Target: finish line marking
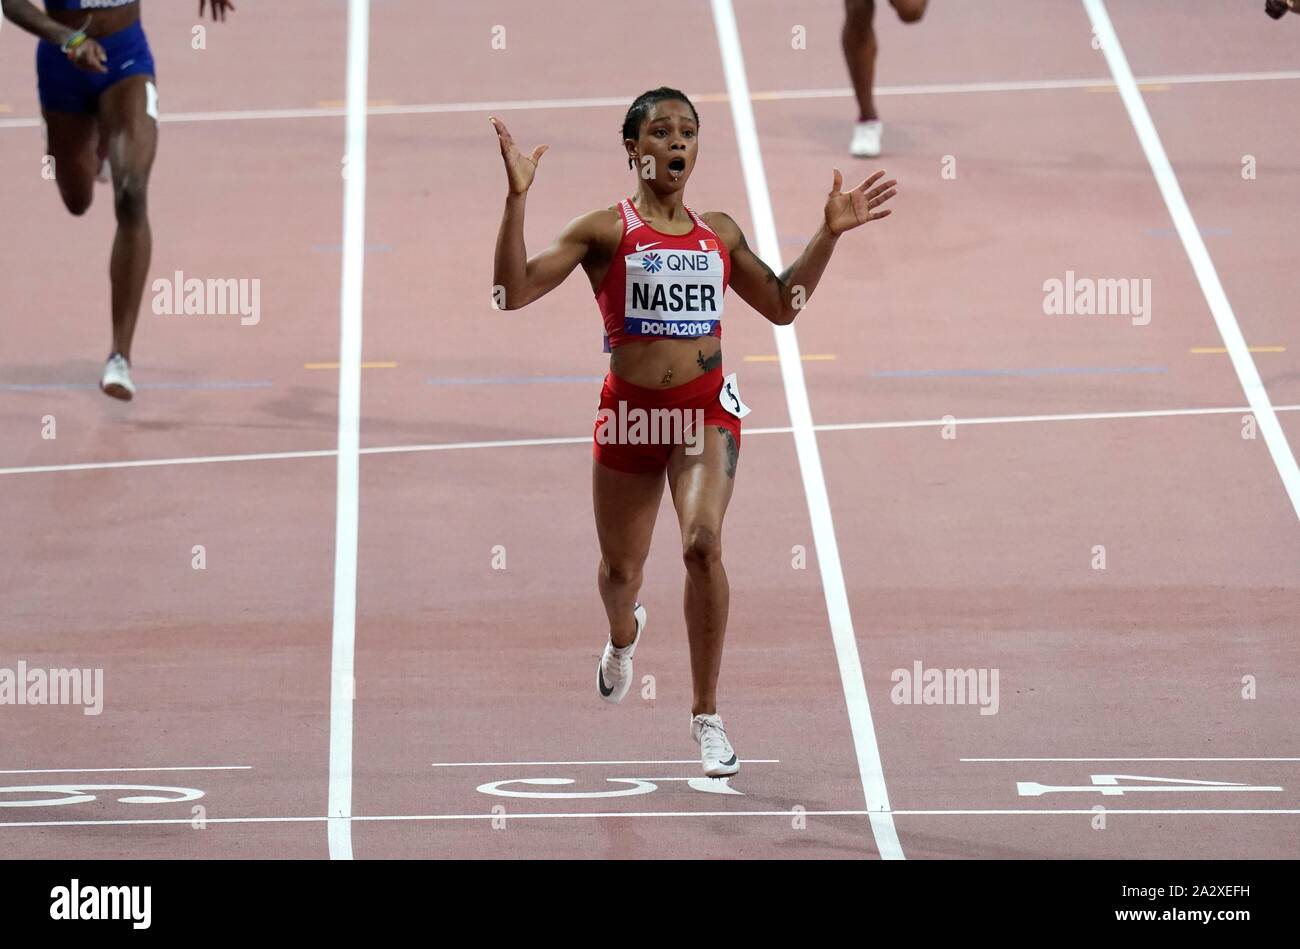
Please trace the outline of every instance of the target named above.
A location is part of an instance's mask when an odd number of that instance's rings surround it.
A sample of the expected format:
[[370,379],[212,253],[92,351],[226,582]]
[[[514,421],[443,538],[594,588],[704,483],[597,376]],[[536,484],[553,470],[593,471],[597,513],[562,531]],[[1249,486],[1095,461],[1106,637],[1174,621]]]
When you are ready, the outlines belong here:
[[[820,423],[813,426],[815,432],[856,431],[919,428],[939,428],[950,423],[957,426],[1079,421],[1097,421],[1244,414],[1252,414],[1249,406],[1232,407],[1053,414],[841,423]],[[154,467],[234,462],[245,462],[336,457],[335,449],[318,450],[222,455],[0,468],[0,475],[7,475]],[[388,446],[361,448],[360,455],[415,453],[442,451],[590,444],[590,436],[561,437]],[[791,434],[791,427],[767,427],[746,430],[745,435]],[[1274,412],[1300,411],[1300,404],[1274,406]]]
[[[816,817],[870,817],[881,812],[860,810],[811,810],[797,811],[792,808],[785,810],[590,812],[556,813],[470,814],[390,815],[335,817],[328,816],[204,818],[206,824],[324,823],[331,821],[354,823],[517,820],[578,819],[773,817],[788,819],[795,816]],[[895,816],[1096,816],[1095,808],[968,809],[899,809],[888,812]],[[1300,808],[1265,809],[1205,808],[1117,809],[1106,808],[1107,815],[1156,816],[1241,816],[1300,815]],[[187,818],[0,822],[0,828],[44,828],[62,826],[131,826],[192,825],[194,818]]]

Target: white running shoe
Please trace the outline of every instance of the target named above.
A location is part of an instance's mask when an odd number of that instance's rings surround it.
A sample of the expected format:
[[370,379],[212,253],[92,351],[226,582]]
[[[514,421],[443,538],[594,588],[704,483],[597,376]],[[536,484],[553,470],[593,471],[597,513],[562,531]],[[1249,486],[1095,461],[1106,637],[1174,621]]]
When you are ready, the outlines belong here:
[[882,144],[883,126],[880,119],[855,123],[853,138],[850,147],[850,154],[856,157],[876,157],[881,154]]
[[740,769],[740,763],[727,737],[721,717],[716,714],[700,714],[693,717],[691,721],[691,736],[700,745],[703,768],[706,775],[710,777],[723,777],[736,774]]
[[597,668],[597,686],[600,697],[606,702],[617,703],[623,699],[630,687],[633,668],[632,657],[647,622],[647,611],[637,602],[634,607],[636,631],[633,643],[625,647],[614,647],[612,640],[607,643]]
[[128,361],[120,353],[112,353],[107,361],[100,384],[101,390],[111,397],[125,401],[131,401],[135,392],[135,387],[130,376]]
[[98,182],[106,184],[111,182],[111,166],[108,154],[108,146],[101,138],[100,142],[97,148],[97,156],[100,160],[100,163],[96,178]]

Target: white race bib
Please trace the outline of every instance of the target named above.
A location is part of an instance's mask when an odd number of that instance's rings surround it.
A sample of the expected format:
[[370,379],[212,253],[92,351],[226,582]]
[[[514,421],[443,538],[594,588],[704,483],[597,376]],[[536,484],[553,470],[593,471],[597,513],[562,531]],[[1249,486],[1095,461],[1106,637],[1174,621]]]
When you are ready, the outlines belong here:
[[649,248],[624,257],[625,276],[624,331],[627,335],[690,338],[713,335],[723,314],[723,262],[719,251]]

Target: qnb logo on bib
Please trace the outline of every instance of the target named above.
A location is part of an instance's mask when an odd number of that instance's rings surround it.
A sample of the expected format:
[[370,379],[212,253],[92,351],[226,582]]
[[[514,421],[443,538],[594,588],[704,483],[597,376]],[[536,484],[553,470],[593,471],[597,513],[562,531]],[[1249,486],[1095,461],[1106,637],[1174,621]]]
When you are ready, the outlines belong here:
[[723,261],[718,251],[669,250],[627,255],[625,259],[626,285],[624,307],[625,320],[624,331],[630,335],[678,337],[695,337],[713,334],[723,313]]

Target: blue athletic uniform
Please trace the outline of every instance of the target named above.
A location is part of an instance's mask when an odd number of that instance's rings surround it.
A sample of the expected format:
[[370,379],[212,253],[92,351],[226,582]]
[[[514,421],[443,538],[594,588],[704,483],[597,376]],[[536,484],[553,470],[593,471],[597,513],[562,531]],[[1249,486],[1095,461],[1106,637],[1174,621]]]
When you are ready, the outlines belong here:
[[[111,86],[131,76],[140,75],[156,77],[155,64],[141,23],[138,19],[134,24],[117,32],[97,39],[108,57],[106,74],[86,72],[73,65],[58,45],[42,40],[38,43],[36,60],[40,102],[45,111],[91,114],[96,113],[99,96]],[[84,11],[89,12],[128,5],[135,0],[45,0],[46,11]]]

